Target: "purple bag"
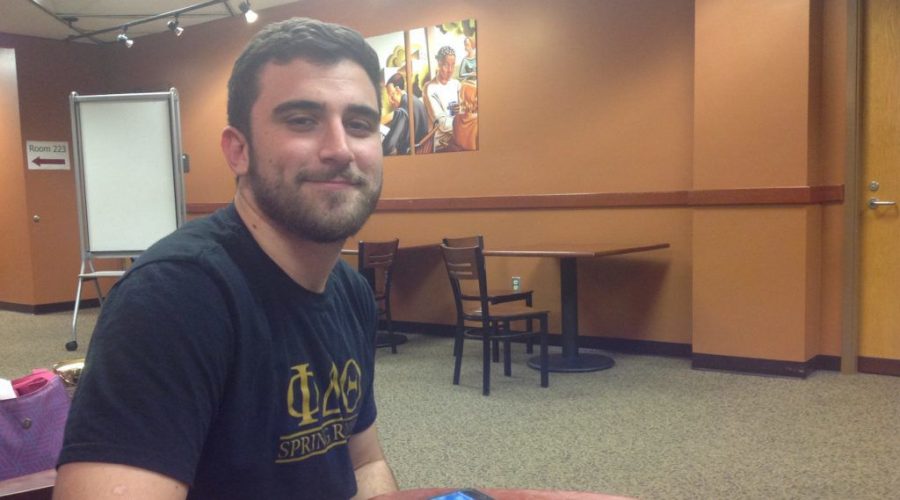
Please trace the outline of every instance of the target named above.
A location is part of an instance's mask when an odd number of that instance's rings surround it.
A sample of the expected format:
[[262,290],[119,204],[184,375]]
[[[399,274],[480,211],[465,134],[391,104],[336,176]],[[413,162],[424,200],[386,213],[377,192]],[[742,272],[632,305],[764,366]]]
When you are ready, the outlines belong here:
[[62,444],[65,425],[70,405],[70,400],[63,382],[58,376],[47,370],[35,370],[32,374],[13,381],[13,386],[19,397],[0,401],[0,480],[3,480],[49,469],[55,468]]

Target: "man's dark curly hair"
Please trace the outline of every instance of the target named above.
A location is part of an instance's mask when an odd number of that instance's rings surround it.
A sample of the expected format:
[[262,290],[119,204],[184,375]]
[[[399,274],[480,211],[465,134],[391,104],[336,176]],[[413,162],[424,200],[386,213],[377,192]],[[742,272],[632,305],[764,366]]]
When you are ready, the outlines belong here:
[[259,94],[259,72],[266,63],[286,64],[295,59],[303,59],[317,64],[332,65],[345,60],[356,62],[364,69],[372,83],[378,104],[377,110],[381,108],[381,76],[377,54],[358,32],[343,26],[306,18],[294,18],[268,25],[251,40],[235,62],[228,84],[228,123],[250,138],[250,111]]
[[455,51],[452,47],[448,46],[444,46],[440,48],[434,58],[439,62],[443,62],[443,60],[450,56],[456,56]]

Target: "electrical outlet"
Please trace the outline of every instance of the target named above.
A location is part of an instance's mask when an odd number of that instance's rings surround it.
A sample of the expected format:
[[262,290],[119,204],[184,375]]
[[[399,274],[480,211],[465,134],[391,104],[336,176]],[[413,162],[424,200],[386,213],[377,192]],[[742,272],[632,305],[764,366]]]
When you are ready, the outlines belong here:
[[512,276],[511,281],[512,290],[516,291],[520,290],[521,282],[521,278],[517,276]]

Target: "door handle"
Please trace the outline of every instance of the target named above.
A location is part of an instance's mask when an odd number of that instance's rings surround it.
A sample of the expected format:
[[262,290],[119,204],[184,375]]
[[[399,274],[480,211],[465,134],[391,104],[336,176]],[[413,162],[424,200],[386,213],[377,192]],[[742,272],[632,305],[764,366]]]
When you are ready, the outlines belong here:
[[871,209],[875,209],[880,206],[894,206],[898,203],[894,201],[879,200],[873,197],[868,200],[868,207]]

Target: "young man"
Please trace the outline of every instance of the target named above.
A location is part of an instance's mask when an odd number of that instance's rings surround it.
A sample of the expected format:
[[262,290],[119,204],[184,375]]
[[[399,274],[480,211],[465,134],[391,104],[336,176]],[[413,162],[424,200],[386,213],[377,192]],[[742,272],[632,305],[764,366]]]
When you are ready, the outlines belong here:
[[358,231],[373,210],[381,191],[382,161],[379,127],[380,94],[378,57],[358,33],[343,27],[306,19],[292,19],[266,27],[249,44],[235,64],[229,84],[228,125],[220,137],[223,153],[238,182],[233,204],[204,219],[189,223],[148,250],[116,285],[104,307],[90,345],[86,365],[69,418],[55,492],[57,499],[310,498],[365,498],[397,488],[382,452],[376,430],[373,385],[375,306],[367,283],[338,257],[344,239]]

